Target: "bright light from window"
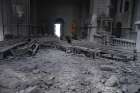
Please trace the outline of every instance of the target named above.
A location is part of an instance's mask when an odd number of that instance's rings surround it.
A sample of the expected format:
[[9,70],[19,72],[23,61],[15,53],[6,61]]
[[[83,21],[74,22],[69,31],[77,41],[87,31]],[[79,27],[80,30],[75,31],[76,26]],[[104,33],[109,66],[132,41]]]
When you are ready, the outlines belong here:
[[55,35],[60,38],[61,34],[61,24],[55,24]]

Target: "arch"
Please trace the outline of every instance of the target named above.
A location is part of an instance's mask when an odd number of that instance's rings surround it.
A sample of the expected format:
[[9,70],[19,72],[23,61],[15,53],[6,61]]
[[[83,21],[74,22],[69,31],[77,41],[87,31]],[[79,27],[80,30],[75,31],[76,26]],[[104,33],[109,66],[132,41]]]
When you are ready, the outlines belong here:
[[64,19],[62,18],[57,18],[55,21],[55,23],[59,23],[64,24]]

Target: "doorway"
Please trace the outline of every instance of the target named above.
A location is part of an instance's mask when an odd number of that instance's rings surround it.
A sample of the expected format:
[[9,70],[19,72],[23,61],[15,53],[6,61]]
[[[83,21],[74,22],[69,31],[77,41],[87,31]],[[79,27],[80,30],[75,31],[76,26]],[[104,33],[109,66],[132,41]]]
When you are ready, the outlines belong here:
[[121,22],[117,22],[116,26],[113,32],[112,31],[112,35],[113,35],[118,38],[121,38],[122,34],[122,23]]
[[56,35],[59,39],[61,36],[61,24],[60,23],[56,23],[55,25],[54,23],[55,33],[55,37]]
[[123,23],[119,22],[116,24],[116,28],[117,32],[116,34],[117,38],[120,38],[122,34],[122,24]]
[[62,39],[64,35],[64,20],[61,18],[57,18],[54,23],[54,35],[60,39]]

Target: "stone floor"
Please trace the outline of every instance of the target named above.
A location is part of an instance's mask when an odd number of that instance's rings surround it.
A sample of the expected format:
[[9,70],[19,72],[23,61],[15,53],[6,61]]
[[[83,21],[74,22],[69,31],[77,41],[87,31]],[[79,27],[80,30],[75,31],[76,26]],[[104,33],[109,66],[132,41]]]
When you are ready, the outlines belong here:
[[66,54],[66,53],[58,50],[52,49],[40,49],[36,56],[28,57],[22,56],[24,57],[19,57],[12,59],[10,58],[5,60],[1,60],[0,63],[0,93],[140,93],[140,63],[138,62],[119,62],[101,58],[96,59],[92,60],[94,59],[87,58],[83,55]]

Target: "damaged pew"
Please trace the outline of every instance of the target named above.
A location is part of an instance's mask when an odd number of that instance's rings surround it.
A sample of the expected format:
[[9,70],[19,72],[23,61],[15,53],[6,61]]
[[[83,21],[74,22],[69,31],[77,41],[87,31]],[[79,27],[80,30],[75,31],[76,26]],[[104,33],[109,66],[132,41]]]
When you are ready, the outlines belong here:
[[135,61],[137,58],[136,59],[137,55],[136,53],[131,51],[131,52],[126,51],[128,52],[124,51],[116,50],[106,49],[102,49],[101,53],[101,57],[113,60],[121,61],[126,62],[131,61]]
[[41,45],[35,40],[28,42],[26,45],[19,47],[16,49],[12,51],[14,55],[14,56],[18,56],[27,54],[32,56],[36,54],[39,49],[39,45]]
[[28,42],[24,41],[22,42],[16,43],[16,44],[4,47],[0,48],[0,59],[3,59],[7,57],[8,56],[13,56],[13,54],[12,50],[16,49],[16,48],[24,45]]
[[84,54],[86,57],[93,58],[93,59],[97,57],[98,56],[100,56],[100,50],[98,48],[92,49],[84,47],[77,46],[65,45],[57,43],[51,43],[47,42],[49,43],[45,42],[46,43],[41,46],[48,48],[53,48],[63,51],[67,53],[72,53],[76,55],[77,54]]
[[93,59],[97,57],[98,56],[100,56],[100,50],[98,48],[92,49],[84,47],[77,46],[73,46],[72,48],[72,52],[75,54],[83,54],[87,57],[93,58]]

